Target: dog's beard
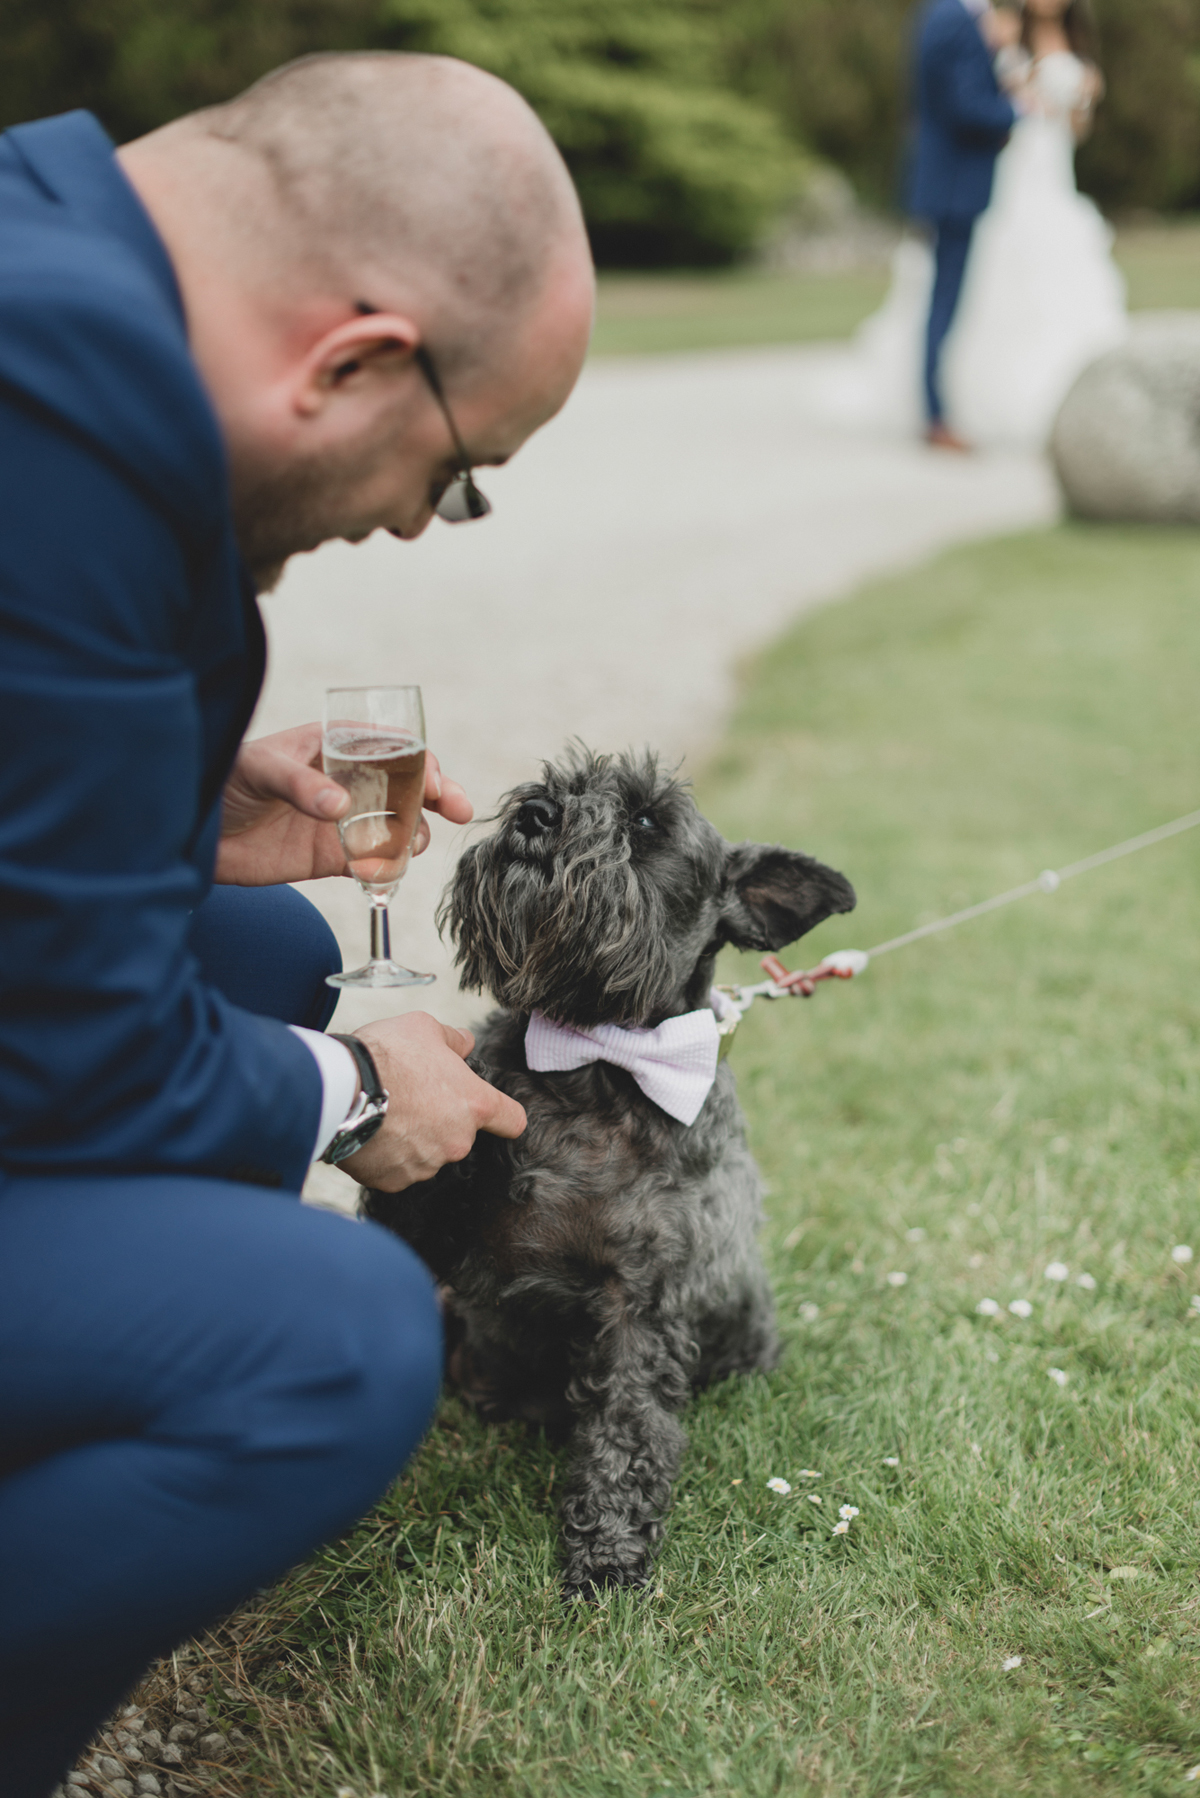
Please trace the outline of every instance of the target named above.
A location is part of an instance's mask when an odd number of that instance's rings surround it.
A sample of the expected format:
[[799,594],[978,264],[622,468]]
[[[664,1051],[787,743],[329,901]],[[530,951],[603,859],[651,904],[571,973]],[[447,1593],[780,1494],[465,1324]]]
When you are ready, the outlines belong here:
[[661,894],[640,884],[627,847],[608,844],[602,852],[585,844],[553,869],[507,859],[490,844],[478,845],[462,858],[438,921],[456,944],[464,989],[490,992],[508,1009],[521,1014],[539,1010],[555,1021],[584,1027],[605,1022],[639,1026],[666,1012],[679,981],[670,950],[672,931]]

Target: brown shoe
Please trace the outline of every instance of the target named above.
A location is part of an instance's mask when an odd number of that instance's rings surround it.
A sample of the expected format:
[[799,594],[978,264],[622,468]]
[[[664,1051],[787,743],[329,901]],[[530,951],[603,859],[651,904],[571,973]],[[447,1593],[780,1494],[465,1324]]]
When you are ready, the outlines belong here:
[[926,441],[931,447],[960,454],[973,454],[973,446],[954,432],[943,422],[939,421],[930,425],[926,433]]

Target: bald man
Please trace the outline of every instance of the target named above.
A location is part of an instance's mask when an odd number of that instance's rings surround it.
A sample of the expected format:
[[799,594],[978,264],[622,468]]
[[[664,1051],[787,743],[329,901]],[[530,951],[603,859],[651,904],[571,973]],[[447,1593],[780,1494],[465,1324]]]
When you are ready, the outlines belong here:
[[[238,747],[262,683],[263,639],[255,598],[294,552],[382,528],[415,539],[435,514],[466,520],[486,510],[471,469],[504,461],[561,406],[577,377],[591,325],[592,271],[577,201],[562,162],[533,113],[501,82],[449,59],[372,55],[305,59],[224,106],[186,118],[116,152],[92,117],[77,112],[0,136],[0,733],[0,1794],[43,1798],[146,1664],[355,1520],[402,1466],[429,1420],[440,1376],[440,1326],[428,1275],[383,1231],[301,1208],[296,1197],[311,1159],[335,1157],[362,1183],[397,1191],[467,1153],[478,1129],[518,1135],[523,1112],[466,1068],[470,1038],[419,1015],[330,1036],[332,941],[316,911],[287,884],[345,871],[335,823],[349,799],[320,772],[315,724]],[[430,763],[426,805],[459,822],[471,817],[465,794]]]

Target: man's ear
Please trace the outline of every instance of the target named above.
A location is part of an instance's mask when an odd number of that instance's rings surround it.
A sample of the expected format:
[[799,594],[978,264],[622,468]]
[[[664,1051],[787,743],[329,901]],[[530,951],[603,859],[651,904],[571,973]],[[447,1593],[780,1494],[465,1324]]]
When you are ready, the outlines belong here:
[[397,314],[357,314],[326,331],[308,350],[295,375],[295,409],[303,415],[313,415],[325,409],[331,396],[356,378],[393,367],[403,367],[410,361],[414,347],[422,341],[415,322]]
[[852,911],[856,903],[855,891],[842,875],[811,858],[779,847],[745,843],[728,848],[719,924],[721,939],[744,949],[777,950],[803,936],[830,915]]

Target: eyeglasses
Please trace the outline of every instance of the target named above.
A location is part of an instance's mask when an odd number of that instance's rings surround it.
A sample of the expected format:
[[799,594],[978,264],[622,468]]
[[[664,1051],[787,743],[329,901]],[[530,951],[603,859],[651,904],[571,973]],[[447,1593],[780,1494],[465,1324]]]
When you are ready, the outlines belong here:
[[[424,345],[417,345],[413,352],[414,359],[433,395],[449,430],[459,463],[459,468],[434,509],[443,521],[452,523],[472,521],[490,515],[492,505],[475,483],[471,462],[446,400],[440,377],[430,354]],[[376,313],[379,309],[360,299],[355,303],[356,311],[365,317]]]
[[413,352],[414,360],[421,371],[441,411],[451,435],[460,465],[458,471],[435,507],[436,514],[444,521],[452,523],[471,521],[487,516],[492,510],[491,504],[475,483],[469,458],[447,403],[438,373],[431,357],[424,345],[417,345]]

